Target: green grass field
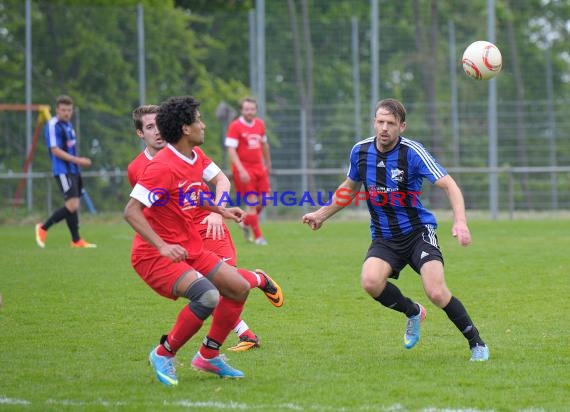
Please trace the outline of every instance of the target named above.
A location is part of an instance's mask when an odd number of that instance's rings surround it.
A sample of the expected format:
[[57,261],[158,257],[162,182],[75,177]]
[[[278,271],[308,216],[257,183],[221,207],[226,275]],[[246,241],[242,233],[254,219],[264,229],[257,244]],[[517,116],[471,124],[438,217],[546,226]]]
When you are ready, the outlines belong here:
[[[280,309],[272,308],[260,291],[253,290],[243,316],[263,341],[260,350],[228,355],[231,365],[246,372],[245,380],[222,380],[212,375],[196,372],[188,365],[207,329],[203,328],[178,354],[179,387],[167,388],[158,383],[146,361],[150,350],[170,327],[183,302],[171,302],[152,293],[129,266],[131,230],[118,216],[92,218],[83,214],[82,234],[100,247],[90,250],[71,250],[65,223],[51,229],[45,251],[36,247],[33,237],[33,224],[0,226],[0,289],[4,302],[0,315],[0,410],[85,410],[156,411],[160,410],[359,411],[569,411],[570,405],[570,332],[566,315],[570,310],[570,220],[471,221],[474,243],[468,248],[460,248],[449,234],[450,222],[442,222],[438,233],[446,261],[446,276],[451,291],[462,300],[491,349],[491,360],[486,363],[470,363],[467,344],[442,311],[427,302],[416,274],[407,268],[396,284],[409,296],[422,302],[428,310],[420,344],[412,350],[403,349],[404,317],[372,301],[359,287],[359,269],[369,242],[367,222],[333,220],[317,233],[296,222],[267,223],[264,227],[270,246],[258,247],[245,243],[236,229],[234,236],[241,267],[264,267],[283,286],[286,304]],[[236,340],[232,332],[224,348]]]

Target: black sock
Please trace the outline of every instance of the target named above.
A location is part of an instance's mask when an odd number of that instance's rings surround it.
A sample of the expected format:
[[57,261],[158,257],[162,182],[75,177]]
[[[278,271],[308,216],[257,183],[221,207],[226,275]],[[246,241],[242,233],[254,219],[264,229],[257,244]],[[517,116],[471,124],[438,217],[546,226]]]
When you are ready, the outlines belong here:
[[70,212],[69,211],[66,207],[62,207],[52,214],[41,227],[45,230],[48,230],[52,225],[66,218]]
[[174,355],[175,354],[170,346],[167,339],[167,335],[163,335],[160,340],[160,344],[164,347],[165,350]]
[[73,242],[76,242],[80,240],[79,232],[78,213],[76,212],[72,212],[74,213],[69,213],[66,217],[66,222],[72,237]]
[[473,347],[477,345],[481,346],[485,345],[484,341],[480,338],[478,330],[474,325],[461,301],[454,297],[452,297],[448,305],[443,309],[449,318],[461,332],[468,341],[470,346]]
[[398,287],[387,281],[386,287],[380,295],[374,299],[379,302],[383,305],[391,309],[404,313],[407,317],[416,316],[419,312],[419,306],[410,299],[404,296],[401,292]]

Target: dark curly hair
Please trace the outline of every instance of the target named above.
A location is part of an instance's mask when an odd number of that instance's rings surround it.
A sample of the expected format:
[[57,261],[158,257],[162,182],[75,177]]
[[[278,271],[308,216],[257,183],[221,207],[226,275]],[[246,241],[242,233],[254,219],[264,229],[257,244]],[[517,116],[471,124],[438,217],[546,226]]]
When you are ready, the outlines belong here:
[[195,122],[197,117],[197,111],[201,103],[191,96],[183,96],[179,97],[172,97],[160,104],[156,118],[156,123],[162,138],[167,142],[173,144],[177,143],[182,138],[182,129],[183,125],[189,125]]

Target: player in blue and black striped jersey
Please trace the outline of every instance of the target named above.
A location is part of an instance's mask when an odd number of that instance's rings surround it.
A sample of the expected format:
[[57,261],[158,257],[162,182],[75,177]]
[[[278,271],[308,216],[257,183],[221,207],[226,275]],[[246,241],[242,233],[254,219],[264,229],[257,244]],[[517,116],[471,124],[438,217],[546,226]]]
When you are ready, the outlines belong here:
[[48,230],[52,225],[65,219],[72,238],[71,246],[77,248],[95,248],[95,244],[89,243],[80,237],[78,212],[83,186],[80,171],[80,166],[87,167],[91,166],[91,159],[78,156],[76,150],[76,135],[70,120],[73,114],[73,101],[70,96],[62,95],[56,99],[56,115],[45,125],[45,138],[52,164],[52,171],[58,185],[64,197],[65,204],[48,218],[43,224],[39,223],[35,225],[35,235],[38,246],[44,249]]
[[471,243],[471,236],[467,224],[463,195],[455,181],[419,142],[401,136],[406,128],[406,111],[402,103],[394,99],[385,99],[378,103],[375,111],[374,126],[376,135],[358,142],[352,149],[350,156],[350,166],[346,179],[338,188],[329,204],[314,212],[304,215],[302,220],[314,230],[318,230],[327,219],[355,200],[366,200],[370,215],[370,229],[372,240],[362,267],[361,278],[362,287],[374,299],[383,305],[406,315],[407,321],[403,345],[410,350],[420,339],[420,325],[426,315],[426,308],[406,297],[388,278],[397,279],[401,270],[408,265],[420,275],[425,292],[432,303],[443,310],[468,341],[473,361],[486,361],[489,357],[489,350],[460,300],[453,296],[445,283],[443,259],[436,235],[437,222],[434,215],[422,205],[420,198],[423,180],[427,179],[446,193],[452,208],[454,217],[452,232],[462,247]]

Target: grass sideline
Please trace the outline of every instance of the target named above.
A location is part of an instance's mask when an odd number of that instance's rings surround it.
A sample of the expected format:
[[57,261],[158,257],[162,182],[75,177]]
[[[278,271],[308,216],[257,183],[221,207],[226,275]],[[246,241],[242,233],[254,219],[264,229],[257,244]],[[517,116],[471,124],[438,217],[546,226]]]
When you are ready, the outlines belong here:
[[[191,370],[189,363],[207,329],[203,328],[178,354],[180,386],[168,389],[157,383],[145,358],[162,333],[168,330],[183,302],[171,302],[153,293],[135,274],[128,263],[132,230],[118,218],[109,223],[87,216],[82,222],[82,234],[100,247],[92,250],[71,250],[66,225],[59,224],[50,231],[45,251],[35,245],[32,225],[0,225],[0,292],[5,302],[0,312],[0,410],[140,410],[379,411],[566,411],[569,400],[570,339],[564,315],[570,311],[569,267],[570,220],[474,221],[470,225],[475,242],[468,248],[460,248],[450,234],[450,222],[443,222],[438,232],[446,261],[446,275],[451,291],[463,301],[492,351],[489,363],[470,363],[465,341],[443,313],[426,300],[416,275],[407,268],[397,282],[405,294],[422,302],[428,310],[420,344],[410,352],[402,347],[404,318],[372,301],[359,287],[359,269],[369,241],[367,222],[331,220],[317,233],[296,222],[267,222],[264,227],[270,246],[260,247],[245,243],[235,225],[231,225],[241,267],[263,267],[280,282],[286,296],[282,309],[274,309],[259,291],[252,291],[243,316],[262,340],[262,349],[229,355],[231,365],[246,372],[246,379],[231,382]],[[224,347],[236,340],[232,333]]]

